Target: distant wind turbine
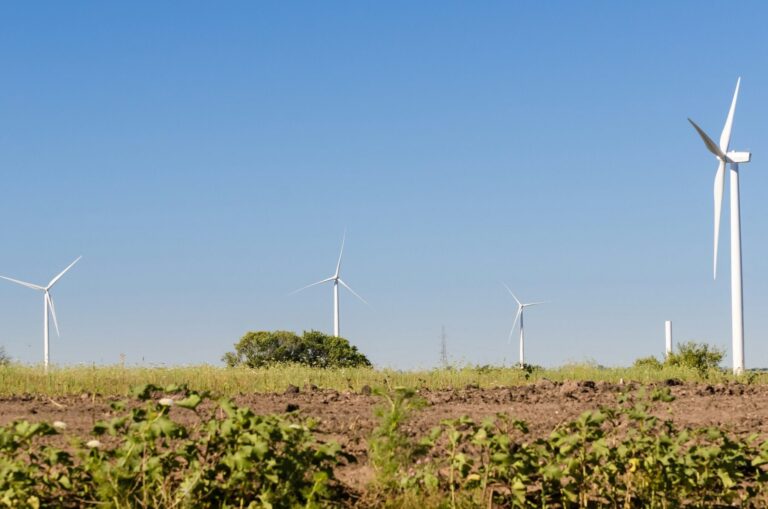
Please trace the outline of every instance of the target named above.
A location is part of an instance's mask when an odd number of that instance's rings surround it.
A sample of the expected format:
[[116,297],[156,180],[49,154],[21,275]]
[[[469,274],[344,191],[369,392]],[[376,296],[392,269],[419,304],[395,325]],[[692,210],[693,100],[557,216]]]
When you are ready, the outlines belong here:
[[737,82],[729,112],[718,145],[695,123],[688,119],[703,140],[708,150],[713,153],[718,160],[718,166],[715,177],[714,190],[714,275],[716,279],[720,221],[724,189],[725,164],[730,163],[730,223],[731,245],[731,281],[732,315],[732,345],[733,373],[738,374],[744,371],[744,335],[741,240],[739,176],[738,164],[751,162],[751,152],[729,151],[735,110],[740,86],[740,77]]
[[332,276],[301,288],[291,293],[294,294],[311,287],[329,282],[333,282],[334,331],[333,333],[335,337],[340,337],[340,321],[339,298],[339,284],[348,290],[356,297],[364,303],[369,304],[348,285],[340,278],[340,270],[345,241],[346,231],[343,236],[341,248],[335,272]]
[[519,319],[520,327],[519,358],[520,368],[525,367],[524,346],[524,312],[525,308],[537,305],[544,304],[545,302],[522,303],[505,283],[504,286],[517,303],[518,305],[518,309],[509,334],[509,341],[511,342],[514,329]]
[[50,294],[52,287],[61,279],[63,275],[79,261],[82,257],[81,255],[49,282],[45,287],[22,281],[3,276],[1,278],[32,289],[44,292],[44,367],[47,372],[49,361],[49,310],[53,320],[57,335],[60,335],[53,300]]

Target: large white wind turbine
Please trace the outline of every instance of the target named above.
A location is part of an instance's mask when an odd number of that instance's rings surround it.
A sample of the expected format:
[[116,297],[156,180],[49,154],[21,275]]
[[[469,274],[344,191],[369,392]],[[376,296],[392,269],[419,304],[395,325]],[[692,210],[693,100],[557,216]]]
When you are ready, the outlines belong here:
[[291,293],[294,294],[314,286],[329,282],[333,282],[334,331],[333,333],[335,337],[340,337],[340,327],[339,292],[339,285],[343,286],[364,303],[369,304],[348,285],[340,278],[340,270],[346,235],[346,232],[343,237],[340,253],[337,264],[335,273],[330,277],[303,287]]
[[733,373],[738,374],[744,371],[744,337],[741,242],[739,188],[739,177],[738,164],[751,162],[751,153],[730,151],[730,141],[740,84],[740,77],[737,82],[729,112],[718,145],[695,123],[688,119],[703,140],[708,150],[713,153],[718,160],[718,167],[715,178],[714,189],[714,274],[716,279],[720,220],[724,189],[725,164],[730,163],[730,223],[731,245],[731,282],[732,304],[732,345]]
[[519,356],[519,363],[521,368],[525,366],[524,357],[524,312],[525,308],[537,305],[544,304],[544,302],[522,303],[505,283],[504,286],[517,303],[518,305],[518,309],[509,334],[509,340],[511,341],[514,329],[519,319],[520,327]]
[[50,294],[52,288],[70,268],[76,264],[82,257],[81,255],[49,282],[45,287],[3,276],[1,278],[32,289],[44,292],[44,368],[47,370],[49,363],[49,309],[58,335],[60,335],[53,300]]

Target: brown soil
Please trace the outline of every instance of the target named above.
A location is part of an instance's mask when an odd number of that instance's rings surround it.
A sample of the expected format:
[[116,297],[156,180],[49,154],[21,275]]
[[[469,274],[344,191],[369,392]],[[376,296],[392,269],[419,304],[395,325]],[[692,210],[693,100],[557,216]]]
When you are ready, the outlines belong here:
[[[468,415],[478,420],[500,413],[528,422],[532,437],[546,435],[560,423],[573,419],[585,410],[614,405],[620,392],[642,390],[640,386],[632,383],[619,385],[600,382],[567,382],[560,384],[544,380],[533,385],[488,389],[470,388],[434,391],[423,389],[419,391],[429,404],[410,420],[406,429],[409,434],[421,435],[444,419]],[[359,458],[358,462],[337,472],[341,480],[360,488],[372,475],[366,464],[366,439],[375,425],[374,409],[380,402],[378,397],[365,394],[308,388],[282,394],[247,394],[234,398],[238,405],[251,407],[256,413],[280,413],[296,409],[301,415],[315,419],[320,439],[338,441],[347,451]],[[666,383],[676,398],[673,402],[660,404],[656,410],[681,426],[698,426],[715,425],[739,436],[756,433],[768,438],[768,386],[684,384],[671,380]],[[22,418],[31,421],[64,421],[67,425],[66,435],[75,435],[87,439],[94,422],[115,416],[109,404],[122,398],[107,398],[91,395],[57,398],[38,396],[19,396],[0,399],[0,426]],[[192,421],[195,417],[189,412],[174,408],[174,417],[182,421]]]

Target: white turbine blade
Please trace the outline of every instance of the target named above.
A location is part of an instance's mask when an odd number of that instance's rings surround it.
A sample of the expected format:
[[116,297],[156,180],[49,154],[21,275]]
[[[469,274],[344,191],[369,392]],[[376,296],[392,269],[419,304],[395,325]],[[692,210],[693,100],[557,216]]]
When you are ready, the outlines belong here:
[[714,279],[716,279],[717,273],[718,248],[719,242],[719,235],[723,197],[724,193],[724,182],[726,162],[721,160],[719,164],[714,183],[714,241],[713,274]]
[[720,138],[720,148],[723,153],[728,152],[732,129],[734,116],[740,85],[740,78],[738,78],[730,109]]
[[548,302],[546,301],[542,301],[540,302],[536,302],[523,304],[524,307],[528,307],[533,306],[545,304]]
[[519,306],[523,306],[522,305],[521,301],[517,298],[510,288],[504,283],[502,283],[503,285],[518,304]]
[[336,278],[332,277],[329,277],[329,278],[324,279],[308,285],[293,291],[288,294],[289,296],[300,292],[311,287],[319,285],[327,282],[332,281]]
[[360,296],[348,285],[341,279],[339,277],[338,282],[348,290],[355,296],[360,300],[367,305],[370,305],[367,301]]
[[511,345],[512,339],[512,338],[515,327],[522,312],[523,308],[522,306],[519,306],[516,315],[509,333],[509,336],[508,340]]
[[338,277],[340,273],[340,267],[345,243],[346,231],[345,229],[343,236],[341,248],[338,260],[336,269],[335,276]]
[[717,157],[722,160],[725,160],[726,157],[724,153],[720,148],[698,125],[689,118],[688,119],[689,121],[696,130],[704,142],[709,151],[713,153]]
[[48,283],[47,289],[50,289],[63,275],[79,261],[82,257],[83,256],[80,256],[76,259],[60,273],[55,277],[53,278],[49,284]]
[[29,288],[37,290],[44,290],[46,289],[41,286],[30,283],[25,282],[7,277],[3,276],[0,276],[0,278],[10,281]]
[[60,336],[59,325],[58,327],[57,318],[54,305],[53,300],[47,290],[45,293],[45,297],[48,303],[51,314],[54,324],[56,330],[57,336]]

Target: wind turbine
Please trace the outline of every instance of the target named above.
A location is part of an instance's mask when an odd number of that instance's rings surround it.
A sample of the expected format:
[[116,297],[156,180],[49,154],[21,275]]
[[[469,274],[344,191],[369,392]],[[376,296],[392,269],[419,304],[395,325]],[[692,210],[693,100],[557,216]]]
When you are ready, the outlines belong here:
[[74,266],[82,257],[81,255],[49,282],[45,287],[22,281],[3,276],[0,276],[0,278],[7,280],[32,289],[44,292],[44,369],[47,371],[49,363],[49,310],[53,320],[57,335],[60,335],[53,300],[50,294],[52,288],[70,268]]
[[519,361],[521,368],[525,366],[524,359],[524,312],[525,308],[537,305],[544,304],[545,302],[522,303],[515,295],[507,285],[503,283],[504,286],[517,303],[518,307],[517,313],[509,334],[509,341],[511,342],[514,329],[519,319],[520,326]]
[[744,334],[741,242],[739,176],[739,163],[748,163],[751,159],[751,152],[730,151],[730,141],[736,104],[740,85],[740,77],[738,79],[730,108],[718,145],[695,123],[688,119],[703,140],[708,150],[713,153],[719,162],[715,177],[714,190],[714,275],[716,279],[720,220],[724,190],[725,165],[730,162],[730,223],[731,245],[731,282],[732,312],[732,353],[734,374],[742,373],[744,369]]
[[345,241],[346,233],[344,233],[342,241],[340,253],[337,264],[335,273],[329,277],[301,288],[291,293],[294,294],[311,287],[329,282],[333,282],[333,297],[334,319],[334,331],[333,333],[335,337],[340,337],[340,327],[339,292],[339,285],[343,286],[364,303],[369,304],[348,285],[340,278],[340,270]]

